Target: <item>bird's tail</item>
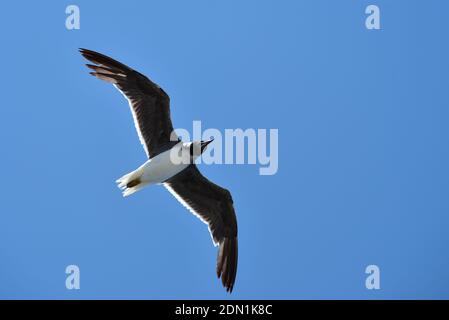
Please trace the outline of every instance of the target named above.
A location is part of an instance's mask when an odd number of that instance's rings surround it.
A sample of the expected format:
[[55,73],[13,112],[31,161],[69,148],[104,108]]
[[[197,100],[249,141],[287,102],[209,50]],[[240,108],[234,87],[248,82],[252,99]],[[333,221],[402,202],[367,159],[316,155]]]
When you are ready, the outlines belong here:
[[139,169],[125,175],[117,180],[116,181],[116,182],[121,190],[124,197],[128,196],[138,191],[148,184],[148,183],[142,181],[143,168],[139,168]]

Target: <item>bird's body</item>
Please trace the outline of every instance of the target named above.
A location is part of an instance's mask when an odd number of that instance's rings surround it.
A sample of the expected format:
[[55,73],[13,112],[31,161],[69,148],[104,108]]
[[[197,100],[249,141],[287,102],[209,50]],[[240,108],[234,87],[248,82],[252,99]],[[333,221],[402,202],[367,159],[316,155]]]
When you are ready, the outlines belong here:
[[128,101],[139,138],[149,159],[139,168],[117,180],[118,185],[123,191],[124,196],[130,195],[149,185],[156,184],[163,184],[175,198],[195,215],[208,225],[214,245],[219,246],[216,271],[227,291],[232,292],[236,278],[238,255],[237,222],[231,195],[229,191],[213,183],[203,176],[195,165],[195,159],[199,157],[212,140],[188,142],[182,142],[174,132],[170,116],[170,100],[168,95],[156,84],[142,74],[111,58],[95,51],[80,48],[81,55],[95,64],[86,64],[92,70],[91,75],[114,85],[125,97]]
[[138,191],[144,187],[149,185],[162,183],[173,177],[188,167],[199,155],[197,155],[192,158],[190,156],[190,146],[195,145],[200,145],[202,142],[179,142],[168,150],[162,152],[153,157],[148,160],[136,170],[123,176],[116,181],[118,185],[123,191],[123,196],[128,196]]

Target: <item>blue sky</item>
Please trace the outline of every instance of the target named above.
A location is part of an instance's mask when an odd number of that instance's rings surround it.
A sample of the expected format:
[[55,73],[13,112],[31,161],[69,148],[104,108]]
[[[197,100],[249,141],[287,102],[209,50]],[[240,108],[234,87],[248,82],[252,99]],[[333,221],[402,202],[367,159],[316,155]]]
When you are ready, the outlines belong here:
[[[446,17],[449,7],[447,1],[208,1],[124,1],[120,4],[103,1],[49,2],[45,4],[14,2],[3,3],[0,20],[2,75],[1,79],[0,138],[2,147],[0,195],[0,298],[182,298],[264,298],[285,299],[332,298],[449,298],[449,165],[449,89],[449,30]],[[154,185],[124,200],[115,184],[115,179],[139,166],[147,159],[138,141],[126,102],[113,87],[90,77],[76,48],[85,47],[113,56],[152,78],[170,94],[174,126],[191,129],[193,120],[201,120],[204,128],[274,128],[279,130],[279,172],[272,176],[260,176],[256,165],[201,165],[203,174],[232,191],[239,222],[239,267],[234,294],[227,295],[215,275],[216,252],[205,225],[192,216],[162,187]],[[381,31],[365,29],[365,7],[371,3],[381,7]],[[65,29],[65,7],[76,3],[81,11],[81,30]],[[65,268],[74,263],[81,269],[81,290],[65,289]],[[381,290],[365,289],[365,266],[377,264],[381,272]]]

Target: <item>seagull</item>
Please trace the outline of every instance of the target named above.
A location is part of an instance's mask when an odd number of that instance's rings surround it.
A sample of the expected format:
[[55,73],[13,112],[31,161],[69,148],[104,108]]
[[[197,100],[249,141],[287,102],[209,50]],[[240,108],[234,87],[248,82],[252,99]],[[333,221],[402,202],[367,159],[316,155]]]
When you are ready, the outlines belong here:
[[214,245],[219,247],[217,259],[216,272],[227,292],[232,293],[236,277],[238,256],[237,222],[231,194],[228,190],[215,184],[202,175],[195,164],[195,160],[199,157],[213,140],[184,142],[174,132],[170,116],[170,99],[166,92],[155,83],[139,72],[105,55],[91,50],[80,48],[80,54],[94,64],[85,64],[91,70],[90,74],[115,86],[125,97],[128,101],[139,138],[147,155],[148,160],[136,170],[119,178],[116,182],[123,192],[123,196],[128,196],[140,190],[144,187],[155,184],[161,184],[184,206],[208,226]]

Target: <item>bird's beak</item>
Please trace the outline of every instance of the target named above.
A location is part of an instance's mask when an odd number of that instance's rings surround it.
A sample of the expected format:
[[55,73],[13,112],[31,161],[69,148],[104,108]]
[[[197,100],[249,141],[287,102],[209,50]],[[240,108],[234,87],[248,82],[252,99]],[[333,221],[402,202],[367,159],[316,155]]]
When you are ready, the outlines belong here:
[[215,140],[213,138],[207,141],[203,142],[203,146],[205,147],[213,141]]
[[201,143],[201,152],[203,152],[209,144],[213,141],[214,141],[214,139],[210,139],[210,140],[205,141]]

